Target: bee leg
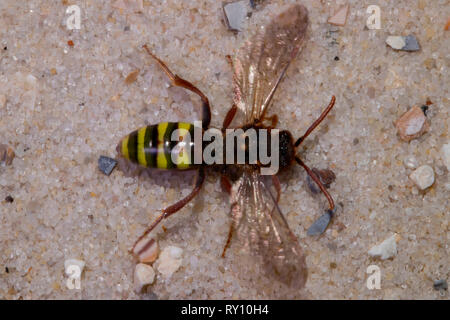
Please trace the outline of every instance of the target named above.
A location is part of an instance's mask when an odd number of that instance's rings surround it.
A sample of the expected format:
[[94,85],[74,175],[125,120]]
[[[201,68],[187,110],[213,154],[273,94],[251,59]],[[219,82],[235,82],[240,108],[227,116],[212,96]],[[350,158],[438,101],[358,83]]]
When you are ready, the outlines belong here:
[[181,200],[170,206],[161,211],[162,212],[154,221],[143,233],[137,240],[132,247],[131,251],[133,254],[137,244],[151,232],[162,220],[167,218],[181,209],[193,199],[199,192],[202,186],[205,179],[205,171],[203,167],[199,168],[194,187],[191,193]]
[[335,208],[334,202],[331,196],[321,182],[318,176],[303,162],[300,158],[296,156],[295,158],[298,164],[302,166],[306,171],[307,173],[317,185],[320,189],[327,199],[329,203],[329,208],[330,212],[334,212],[334,208]]
[[275,114],[271,116],[263,119],[261,122],[266,120],[271,122],[271,126],[269,127],[274,128],[275,128],[278,123],[278,116]]
[[232,70],[234,71],[234,67],[232,57],[230,55],[226,55],[225,57]]
[[231,123],[236,114],[237,110],[237,107],[234,103],[233,105],[229,110],[226,115],[224,119],[222,128],[225,129],[227,129]]
[[221,255],[222,258],[225,258],[225,254],[227,249],[229,248],[231,241],[234,229],[233,227],[233,223],[231,223],[229,230],[229,231],[226,243],[224,247],[223,251]]
[[230,181],[227,177],[228,176],[222,175],[221,178],[221,183],[222,189],[230,195],[231,193],[232,185]]
[[315,129],[326,116],[333,107],[335,103],[335,96],[332,96],[331,100],[328,106],[322,113],[318,119],[308,128],[304,135],[297,140],[295,144],[295,147],[298,147],[309,134]]
[[211,119],[211,113],[209,101],[207,97],[197,88],[193,84],[188,81],[181,78],[170,70],[165,63],[153,54],[150,51],[146,45],[143,45],[143,47],[152,58],[156,60],[156,61],[166,74],[174,86],[179,86],[184,88],[197,94],[201,98],[202,102],[202,125],[203,129],[208,129]]
[[[221,184],[224,191],[225,191],[229,194],[231,194],[232,185],[227,176],[223,175],[221,177]],[[227,240],[225,244],[224,248],[221,255],[223,259],[225,257],[225,253],[229,246],[231,242],[231,240],[233,233],[233,223],[231,223],[230,226],[228,235]]]
[[275,175],[272,176],[272,181],[277,192],[277,200],[276,202],[278,203],[280,199],[281,191],[281,185],[279,180],[277,176]]

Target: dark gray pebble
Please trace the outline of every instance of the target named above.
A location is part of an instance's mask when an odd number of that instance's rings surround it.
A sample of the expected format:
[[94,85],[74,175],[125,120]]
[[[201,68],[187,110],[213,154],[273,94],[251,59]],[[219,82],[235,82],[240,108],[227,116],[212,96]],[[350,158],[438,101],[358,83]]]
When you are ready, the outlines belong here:
[[328,210],[312,224],[308,230],[307,233],[308,236],[313,236],[322,234],[325,231],[329,224],[334,213],[333,211],[329,210]]
[[444,279],[440,279],[442,280],[438,280],[434,281],[433,286],[435,290],[448,290],[448,285],[446,280]]
[[416,51],[420,50],[420,46],[415,36],[413,35],[409,35],[405,37],[405,46],[400,50],[409,51]]
[[242,26],[247,15],[247,8],[246,1],[237,1],[235,2],[223,3],[223,10],[225,18],[228,28],[232,31],[237,32],[242,31]]
[[100,157],[98,161],[98,166],[99,168],[104,174],[109,176],[117,164],[117,161],[114,159],[104,156],[100,156]]

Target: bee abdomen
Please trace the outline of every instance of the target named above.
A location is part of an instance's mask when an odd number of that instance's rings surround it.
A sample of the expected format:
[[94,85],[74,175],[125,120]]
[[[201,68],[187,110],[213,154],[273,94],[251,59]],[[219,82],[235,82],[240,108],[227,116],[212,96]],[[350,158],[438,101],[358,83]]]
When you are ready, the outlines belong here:
[[[183,122],[163,122],[158,124],[144,127],[132,132],[121,141],[118,148],[123,157],[133,162],[146,167],[162,169],[178,169],[183,170],[193,167],[193,155],[194,145],[193,141],[194,133],[194,124]],[[182,148],[176,144],[181,140],[187,142],[186,136],[189,132],[190,142]],[[172,136],[177,129],[179,140],[172,141]]]

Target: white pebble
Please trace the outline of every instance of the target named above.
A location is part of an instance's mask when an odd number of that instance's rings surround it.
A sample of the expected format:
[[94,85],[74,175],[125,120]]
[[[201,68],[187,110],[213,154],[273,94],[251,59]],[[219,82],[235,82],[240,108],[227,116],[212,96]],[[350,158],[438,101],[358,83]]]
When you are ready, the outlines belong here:
[[386,43],[393,48],[399,50],[405,47],[406,43],[404,37],[400,36],[390,36],[386,39]]
[[425,115],[421,108],[414,106],[401,116],[395,123],[396,126],[401,139],[405,141],[409,141],[419,137],[426,132],[429,128],[429,124]]
[[32,75],[33,74],[28,74],[25,78],[25,89],[28,90],[34,90],[36,87],[37,82],[37,78]]
[[141,292],[144,287],[144,286],[154,283],[155,273],[152,267],[146,264],[140,263],[136,265],[134,273],[134,288],[137,293]]
[[158,260],[158,265],[157,267],[159,272],[165,277],[170,277],[173,273],[177,271],[181,265],[182,261],[182,249],[174,246],[169,246],[162,251]]
[[450,171],[450,143],[443,145],[441,152],[442,152],[442,156],[444,163],[446,166],[448,171]]
[[429,187],[433,184],[435,179],[434,174],[433,168],[427,165],[422,165],[424,166],[421,166],[411,173],[410,178],[417,186],[419,189],[423,190]]
[[[81,260],[75,259],[67,259],[66,261],[65,259],[64,265],[66,274],[71,275],[75,272],[74,271],[78,273],[78,271],[80,276],[82,274],[85,264],[85,262]],[[78,270],[74,270],[73,268],[77,266]]]
[[397,255],[397,250],[396,243],[399,237],[396,233],[390,237],[386,239],[381,243],[378,245],[373,246],[368,252],[369,256],[380,258],[381,260],[385,260]]
[[406,135],[414,135],[418,133],[420,131],[424,124],[426,119],[423,117],[419,118],[417,118],[411,119],[411,120],[408,124],[405,131]]
[[404,160],[404,164],[407,168],[412,169],[413,169],[417,168],[419,164],[416,158],[415,157],[411,155],[412,156],[407,156]]

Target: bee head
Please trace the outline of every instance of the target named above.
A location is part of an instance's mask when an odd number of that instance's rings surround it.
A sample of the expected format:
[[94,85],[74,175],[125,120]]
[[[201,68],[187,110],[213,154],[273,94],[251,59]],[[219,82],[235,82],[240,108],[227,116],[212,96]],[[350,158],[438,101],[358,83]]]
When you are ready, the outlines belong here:
[[279,163],[280,171],[290,166],[295,158],[295,148],[293,138],[290,132],[286,130],[283,130],[279,132]]

